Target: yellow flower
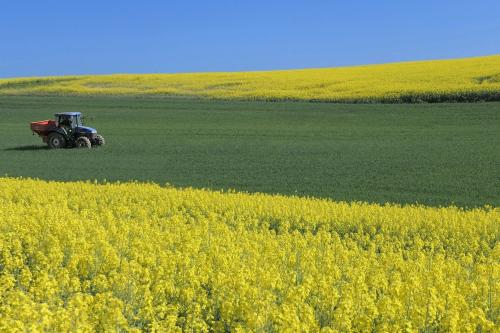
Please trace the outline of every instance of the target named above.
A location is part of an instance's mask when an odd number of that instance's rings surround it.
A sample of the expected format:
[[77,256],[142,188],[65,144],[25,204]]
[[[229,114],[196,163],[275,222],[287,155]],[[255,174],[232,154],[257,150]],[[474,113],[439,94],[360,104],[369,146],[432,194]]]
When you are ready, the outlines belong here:
[[270,331],[296,332],[423,331],[497,331],[500,323],[500,208],[488,207],[466,210],[454,207],[437,208],[414,205],[407,206],[336,202],[320,199],[184,189],[137,183],[48,182],[28,179],[0,178],[0,331],[129,331],[182,332],[234,331],[241,332]]

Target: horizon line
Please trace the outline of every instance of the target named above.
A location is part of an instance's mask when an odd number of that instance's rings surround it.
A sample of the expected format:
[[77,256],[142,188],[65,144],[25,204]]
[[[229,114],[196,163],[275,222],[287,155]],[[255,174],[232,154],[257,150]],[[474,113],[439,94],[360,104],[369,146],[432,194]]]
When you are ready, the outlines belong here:
[[194,74],[220,74],[243,73],[275,72],[284,71],[318,70],[325,69],[335,69],[383,65],[396,64],[415,63],[435,61],[445,61],[462,60],[476,58],[483,58],[500,56],[500,53],[491,54],[465,57],[435,58],[429,58],[417,60],[390,61],[388,62],[370,63],[346,65],[337,66],[315,67],[290,68],[261,70],[263,69],[249,70],[221,71],[196,71],[162,72],[124,72],[102,73],[71,74],[49,75],[17,76],[8,76],[6,77],[0,76],[0,80],[31,79],[40,78],[63,77],[74,77],[97,76],[143,75],[171,75]]

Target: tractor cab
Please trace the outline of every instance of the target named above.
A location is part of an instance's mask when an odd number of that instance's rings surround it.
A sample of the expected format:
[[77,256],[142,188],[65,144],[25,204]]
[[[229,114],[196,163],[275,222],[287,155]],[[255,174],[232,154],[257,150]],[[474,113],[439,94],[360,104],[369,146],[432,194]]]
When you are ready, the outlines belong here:
[[62,127],[68,130],[74,130],[75,128],[83,125],[82,120],[81,113],[79,112],[66,112],[64,113],[59,113],[55,114],[56,121],[58,127]]
[[94,128],[83,126],[82,117],[81,112],[65,112],[63,113],[56,113],[55,115],[57,126],[64,129],[69,133],[75,133],[77,137],[82,136],[86,136],[93,140],[97,132]]

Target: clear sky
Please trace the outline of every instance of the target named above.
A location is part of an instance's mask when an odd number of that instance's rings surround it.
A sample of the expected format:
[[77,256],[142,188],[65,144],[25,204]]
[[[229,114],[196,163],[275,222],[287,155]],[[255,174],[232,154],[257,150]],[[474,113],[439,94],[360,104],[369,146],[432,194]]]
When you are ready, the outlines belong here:
[[82,74],[261,70],[337,66],[427,59],[450,58],[500,54],[500,0],[436,0],[292,1],[253,0],[243,1],[207,1],[105,0],[65,1],[43,0],[32,1],[14,0],[0,0],[0,77]]

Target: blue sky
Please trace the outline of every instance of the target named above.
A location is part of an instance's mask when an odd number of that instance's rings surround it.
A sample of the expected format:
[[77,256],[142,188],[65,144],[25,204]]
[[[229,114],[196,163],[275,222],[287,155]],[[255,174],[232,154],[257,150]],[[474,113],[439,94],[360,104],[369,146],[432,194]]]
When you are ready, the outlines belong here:
[[453,1],[441,0],[320,1],[218,1],[114,1],[51,1],[0,0],[0,77],[33,76],[80,74],[230,71],[325,67],[401,61],[476,56],[500,53],[500,0]]

